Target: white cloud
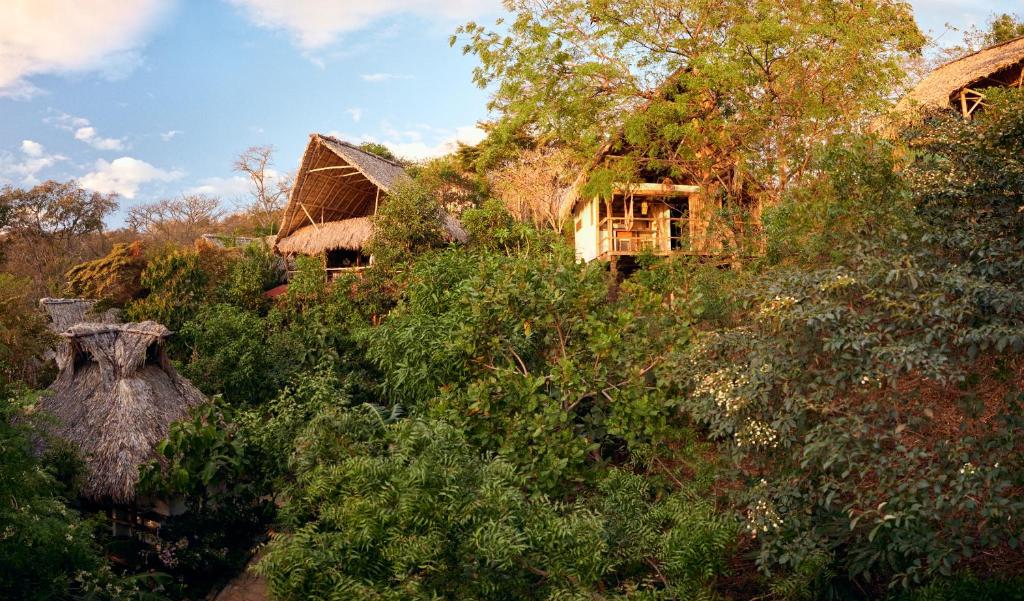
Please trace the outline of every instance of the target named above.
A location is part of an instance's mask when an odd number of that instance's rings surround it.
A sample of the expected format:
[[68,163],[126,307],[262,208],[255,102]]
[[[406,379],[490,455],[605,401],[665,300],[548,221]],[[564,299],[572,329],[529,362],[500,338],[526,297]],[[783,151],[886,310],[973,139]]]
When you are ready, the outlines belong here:
[[311,50],[322,48],[337,40],[340,35],[359,30],[381,18],[401,13],[410,13],[429,18],[450,20],[478,17],[500,7],[499,0],[377,0],[370,2],[366,0],[227,0],[232,4],[242,9],[251,21],[262,27],[287,31],[302,49]]
[[184,132],[180,130],[171,130],[159,134],[161,139],[166,142],[171,140],[177,136],[183,134]]
[[50,109],[51,116],[45,118],[44,122],[62,130],[73,132],[74,138],[87,144],[99,150],[124,150],[124,139],[106,138],[98,135],[96,128],[92,126],[88,119]]
[[372,83],[379,83],[393,80],[404,79],[413,79],[413,76],[404,74],[386,73],[373,73],[369,74],[364,74],[360,75],[362,80]]
[[108,77],[124,76],[139,64],[141,58],[133,50],[172,0],[89,0],[24,0],[5,4],[0,26],[0,97],[27,98],[40,93],[39,89],[25,78],[44,73],[61,73],[100,70]]
[[40,183],[37,174],[43,170],[54,165],[59,162],[67,160],[65,156],[58,154],[47,154],[42,144],[31,140],[23,140],[20,146],[22,157],[18,157],[8,152],[0,152],[0,181],[16,181],[21,184],[30,186]]
[[130,157],[124,156],[109,162],[101,159],[96,162],[94,171],[79,178],[80,185],[84,188],[102,193],[116,193],[129,199],[133,199],[142,185],[153,181],[164,182],[172,181],[183,176],[183,172],[176,170],[166,170],[158,168],[144,161]]
[[446,155],[456,151],[460,144],[475,145],[484,139],[485,133],[476,126],[465,126],[450,130],[434,128],[432,136],[428,140],[420,130],[399,131],[386,122],[381,125],[381,136],[365,135],[354,136],[335,131],[327,134],[353,143],[372,142],[384,144],[397,156],[416,161],[426,160]]
[[363,110],[360,108],[350,108],[345,111],[351,117],[352,121],[357,122],[361,121],[363,114]]
[[23,140],[21,143],[21,149],[24,154],[30,157],[39,157],[43,155],[44,149],[41,143],[30,140]]
[[76,129],[74,135],[75,139],[82,141],[99,150],[123,150],[124,147],[122,139],[106,138],[97,135],[96,129],[91,126],[87,126]]

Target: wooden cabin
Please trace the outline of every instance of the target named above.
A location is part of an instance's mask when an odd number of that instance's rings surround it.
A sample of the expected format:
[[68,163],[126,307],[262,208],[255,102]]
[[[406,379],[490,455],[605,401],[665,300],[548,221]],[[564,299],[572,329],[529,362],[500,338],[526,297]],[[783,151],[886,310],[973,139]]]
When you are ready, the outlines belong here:
[[[372,218],[394,190],[411,179],[400,164],[363,150],[352,144],[321,134],[311,134],[274,245],[275,250],[287,259],[300,255],[324,257],[329,278],[345,271],[358,271],[368,266],[373,259],[364,251],[373,233]],[[444,230],[450,240],[465,241],[466,234],[457,220],[444,211],[442,217]]]
[[902,114],[940,110],[954,110],[966,119],[985,106],[986,89],[994,87],[1024,88],[1024,36],[986,48],[942,65],[929,74],[897,104],[896,113]]

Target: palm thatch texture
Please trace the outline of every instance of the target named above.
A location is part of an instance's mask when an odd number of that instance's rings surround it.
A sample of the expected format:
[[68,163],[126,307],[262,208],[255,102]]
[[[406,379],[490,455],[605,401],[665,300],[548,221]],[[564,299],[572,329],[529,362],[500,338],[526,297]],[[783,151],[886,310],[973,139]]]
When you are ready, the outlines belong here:
[[155,445],[166,437],[173,422],[187,418],[191,409],[205,401],[204,396],[190,383],[175,372],[164,352],[164,342],[171,332],[154,321],[138,323],[114,324],[85,323],[72,326],[62,335],[70,342],[62,351],[66,353],[59,375],[39,404],[37,409],[55,418],[51,433],[73,444],[79,451],[86,464],[87,477],[81,493],[88,499],[128,503],[134,499],[140,466],[155,458]]
[[[360,149],[352,144],[321,134],[312,134],[301,163],[275,243],[276,250],[284,255],[299,254],[315,255],[332,250],[340,249],[361,251],[372,236],[372,217],[378,207],[398,186],[411,180],[401,165]],[[465,241],[467,236],[457,219],[443,211],[442,221],[446,236],[452,241]]]
[[1024,36],[986,48],[942,65],[930,73],[909,93],[896,106],[897,113],[910,113],[916,110],[924,111],[954,108],[968,114],[979,105],[984,96],[977,90],[994,86],[1012,86],[1021,87],[1024,64]]
[[50,318],[52,329],[58,333],[62,333],[74,325],[87,322],[97,323],[117,323],[119,320],[117,311],[113,309],[108,310],[102,313],[94,311],[97,301],[89,299],[45,298],[40,300],[40,305]]

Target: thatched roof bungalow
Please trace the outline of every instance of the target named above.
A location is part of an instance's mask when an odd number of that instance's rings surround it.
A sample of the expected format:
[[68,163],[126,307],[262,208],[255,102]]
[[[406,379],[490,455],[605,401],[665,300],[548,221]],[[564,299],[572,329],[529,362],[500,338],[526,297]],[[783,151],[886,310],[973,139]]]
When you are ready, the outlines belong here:
[[[370,259],[362,253],[372,234],[372,217],[379,207],[396,188],[411,180],[404,168],[399,164],[327,135],[312,134],[302,159],[274,245],[276,250],[286,257],[296,255],[326,255],[328,270],[364,267]],[[457,220],[445,213],[443,217],[443,226],[450,240],[465,241],[466,234]]]
[[983,49],[942,65],[928,75],[898,103],[896,110],[898,114],[907,114],[915,111],[956,110],[964,117],[968,117],[984,105],[985,96],[983,89],[993,87],[1012,87],[1021,88],[1024,84],[1024,36]]
[[134,501],[140,466],[154,459],[156,444],[166,437],[173,422],[187,418],[191,409],[205,401],[204,396],[190,383],[175,372],[164,351],[165,341],[171,332],[155,322],[120,324],[80,323],[62,333],[69,343],[61,350],[65,354],[59,375],[37,406],[37,410],[54,418],[51,433],[75,446],[85,462],[87,472],[82,490],[83,497],[92,501],[128,504]]

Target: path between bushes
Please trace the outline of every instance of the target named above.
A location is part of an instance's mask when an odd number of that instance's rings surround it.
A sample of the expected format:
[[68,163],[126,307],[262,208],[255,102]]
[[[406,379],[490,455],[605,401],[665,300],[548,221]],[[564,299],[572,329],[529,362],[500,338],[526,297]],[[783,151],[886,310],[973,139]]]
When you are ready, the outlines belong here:
[[267,585],[264,579],[252,573],[250,569],[258,560],[258,556],[250,561],[242,572],[232,580],[214,597],[212,601],[269,601],[269,594]]

